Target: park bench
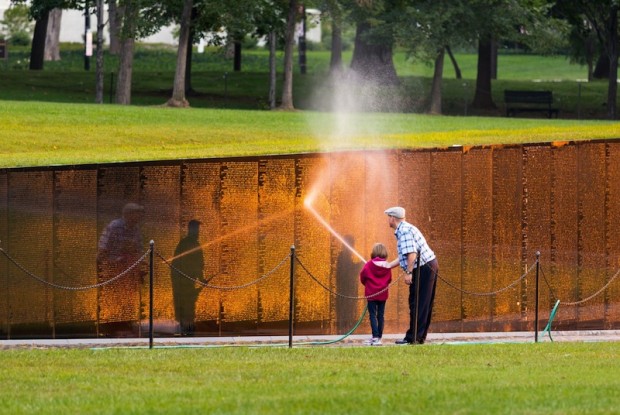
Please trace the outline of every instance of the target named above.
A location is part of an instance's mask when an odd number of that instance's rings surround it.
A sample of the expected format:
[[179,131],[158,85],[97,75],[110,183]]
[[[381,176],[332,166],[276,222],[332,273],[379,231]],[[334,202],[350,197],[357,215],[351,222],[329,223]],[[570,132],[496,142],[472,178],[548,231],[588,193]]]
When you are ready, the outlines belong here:
[[504,99],[506,107],[506,117],[515,116],[520,112],[540,112],[547,113],[547,117],[551,119],[554,114],[557,119],[559,110],[552,107],[553,100],[552,91],[516,90],[504,90]]

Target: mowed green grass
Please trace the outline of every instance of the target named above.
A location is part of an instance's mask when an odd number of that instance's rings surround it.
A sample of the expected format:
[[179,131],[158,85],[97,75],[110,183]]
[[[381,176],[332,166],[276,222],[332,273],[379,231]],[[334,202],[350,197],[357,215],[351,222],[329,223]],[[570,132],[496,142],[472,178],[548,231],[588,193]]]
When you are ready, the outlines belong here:
[[334,113],[299,111],[292,112],[206,109],[174,109],[158,106],[129,106],[0,101],[0,112],[3,116],[0,131],[0,167],[60,165],[156,160],[243,156],[348,150],[370,150],[502,144],[612,138],[620,138],[620,124],[616,122],[596,121],[434,116],[390,113]]
[[605,343],[558,343],[442,345],[375,347],[253,348],[247,347],[199,349],[109,349],[105,350],[65,349],[6,350],[0,353],[0,413],[13,414],[264,414],[534,414],[620,414],[620,342]]
[[[335,413],[358,414],[609,414],[620,413],[620,343],[547,343],[539,344],[514,344],[428,345],[416,347],[342,347],[286,348],[130,349],[17,349],[0,351],[0,413],[13,414],[113,414],[330,414]],[[472,117],[438,117],[408,114],[333,114],[303,111],[297,112],[190,109],[171,109],[160,107],[49,103],[39,102],[41,90],[52,90],[46,80],[33,77],[24,93],[31,102],[0,101],[0,167],[30,166],[295,153],[325,151],[482,145],[611,138],[620,138],[619,123],[602,121],[542,120]],[[54,100],[67,102],[67,83],[59,83],[53,90]],[[92,84],[75,89],[73,96],[92,97]],[[155,91],[160,82],[148,88]],[[152,102],[163,102],[160,95]]]

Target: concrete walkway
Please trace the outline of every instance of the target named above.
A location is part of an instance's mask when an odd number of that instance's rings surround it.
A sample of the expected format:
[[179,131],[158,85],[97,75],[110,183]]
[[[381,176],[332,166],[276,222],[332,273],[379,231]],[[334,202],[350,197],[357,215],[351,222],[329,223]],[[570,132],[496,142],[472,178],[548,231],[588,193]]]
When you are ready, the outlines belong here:
[[[136,347],[149,347],[149,337],[145,338],[94,338],[72,339],[28,339],[0,340],[0,349],[23,348],[43,348],[62,347],[85,348]],[[288,347],[289,341],[288,336],[241,336],[239,337],[155,337],[153,341],[154,347],[208,347],[241,346],[250,347],[267,345]],[[493,343],[534,343],[534,332],[476,332],[474,333],[429,333],[426,345]],[[293,336],[293,347],[329,345],[334,346],[364,346],[364,340],[368,339],[370,335],[351,335],[347,337],[332,335]],[[620,330],[591,330],[587,331],[555,331],[551,333],[555,342],[577,342],[620,341]],[[395,346],[395,340],[401,339],[403,335],[385,335],[383,339],[383,346]],[[551,342],[548,333],[539,337],[539,342]]]

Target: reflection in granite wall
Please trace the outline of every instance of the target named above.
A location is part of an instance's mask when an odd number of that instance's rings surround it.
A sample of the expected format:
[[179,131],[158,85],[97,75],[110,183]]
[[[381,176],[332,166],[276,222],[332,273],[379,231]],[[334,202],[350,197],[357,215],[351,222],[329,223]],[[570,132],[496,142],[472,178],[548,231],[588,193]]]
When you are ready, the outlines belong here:
[[[365,307],[362,295],[358,274],[374,243],[384,242],[394,259],[395,239],[382,210],[398,204],[407,208],[407,218],[423,232],[438,255],[440,269],[432,331],[478,331],[533,330],[536,299],[535,264],[537,251],[541,260],[539,290],[541,327],[558,298],[562,302],[553,327],[561,329],[604,329],[620,327],[620,277],[592,299],[582,302],[618,275],[620,261],[620,140],[592,142],[377,152],[360,152],[89,166],[0,170],[0,237],[2,250],[33,275],[29,275],[0,254],[0,338],[145,335],[143,322],[148,316],[148,278],[143,280],[146,262],[113,283],[97,287],[123,270],[104,270],[98,250],[103,229],[120,216],[128,201],[145,206],[139,234],[143,254],[151,240],[155,241],[154,316],[158,335],[181,334],[174,304],[173,279],[179,277],[169,267],[181,242],[190,232],[190,221],[200,221],[197,243],[203,258],[201,277],[211,285],[230,289],[195,286],[195,335],[287,334],[289,311],[289,254],[292,245],[303,266],[295,264],[295,333],[343,334],[353,327]],[[402,333],[408,325],[408,288],[401,281],[391,288],[386,310],[386,333]],[[366,321],[357,331],[369,332]],[[355,249],[346,249],[340,236]]]

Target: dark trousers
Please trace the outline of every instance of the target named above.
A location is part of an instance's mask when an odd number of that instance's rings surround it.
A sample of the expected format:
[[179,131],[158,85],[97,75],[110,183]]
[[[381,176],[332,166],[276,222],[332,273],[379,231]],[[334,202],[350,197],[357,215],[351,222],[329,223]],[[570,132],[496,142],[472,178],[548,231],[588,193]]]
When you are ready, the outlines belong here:
[[[416,304],[416,290],[417,270],[414,269],[412,283],[409,288],[410,327],[405,336],[405,339],[410,342],[424,343],[431,321],[438,268],[437,260],[436,259],[426,264],[420,268],[419,299],[418,304]],[[414,337],[416,321],[417,323],[417,336]],[[416,319],[416,307],[417,309],[417,320]]]
[[384,314],[386,301],[368,301],[368,307],[369,317],[371,328],[373,338],[382,338],[382,336],[384,325]]

